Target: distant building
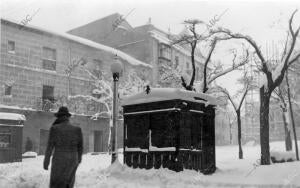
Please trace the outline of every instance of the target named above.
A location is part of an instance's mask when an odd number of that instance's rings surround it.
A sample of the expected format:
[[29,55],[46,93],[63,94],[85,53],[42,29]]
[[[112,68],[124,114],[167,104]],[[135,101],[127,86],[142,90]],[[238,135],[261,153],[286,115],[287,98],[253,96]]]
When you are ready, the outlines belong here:
[[[161,30],[151,24],[151,19],[149,19],[148,23],[144,25],[136,27],[132,27],[120,14],[116,13],[79,27],[72,29],[68,33],[116,48],[136,58],[153,66],[152,84],[154,85],[158,84],[162,85],[162,76],[163,66],[168,66],[172,68],[181,71],[182,75],[191,75],[192,69],[190,54],[190,50],[186,46],[178,45],[170,45],[172,41],[172,34]],[[200,53],[196,52],[196,81],[201,79],[203,67],[203,58]]]

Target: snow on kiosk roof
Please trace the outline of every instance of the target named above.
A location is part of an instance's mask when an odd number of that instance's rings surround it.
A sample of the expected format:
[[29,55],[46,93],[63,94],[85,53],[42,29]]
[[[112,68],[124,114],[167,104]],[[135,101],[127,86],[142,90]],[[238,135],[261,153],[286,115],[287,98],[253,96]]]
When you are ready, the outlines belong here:
[[122,106],[145,103],[156,102],[160,101],[169,100],[179,99],[193,102],[202,103],[206,105],[218,105],[218,104],[217,100],[213,97],[209,95],[202,93],[197,93],[193,91],[188,91],[183,89],[173,88],[151,88],[150,93],[148,94],[144,91],[128,97],[124,97],[123,101],[122,102]]
[[13,113],[0,112],[0,119],[3,120],[13,120],[20,121],[24,121],[26,120],[25,116],[21,114]]

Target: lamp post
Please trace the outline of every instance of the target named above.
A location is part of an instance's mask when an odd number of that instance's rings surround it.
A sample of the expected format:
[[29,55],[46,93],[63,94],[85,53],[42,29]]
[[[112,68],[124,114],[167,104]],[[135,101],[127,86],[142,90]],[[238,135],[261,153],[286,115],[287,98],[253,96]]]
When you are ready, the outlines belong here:
[[118,107],[118,99],[117,101],[118,95],[118,83],[121,71],[122,71],[122,64],[119,60],[117,56],[114,58],[114,62],[111,65],[111,70],[113,77],[113,118],[113,125],[111,128],[112,149],[112,163],[118,158],[117,147],[117,125]]

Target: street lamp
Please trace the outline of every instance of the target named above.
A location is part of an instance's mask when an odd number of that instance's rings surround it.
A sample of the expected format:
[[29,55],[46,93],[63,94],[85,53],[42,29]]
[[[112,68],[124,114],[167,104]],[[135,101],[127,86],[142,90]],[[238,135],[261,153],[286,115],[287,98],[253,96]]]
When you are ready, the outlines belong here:
[[117,125],[118,107],[118,100],[117,102],[118,94],[118,83],[120,75],[120,74],[122,71],[122,64],[118,58],[119,57],[115,56],[114,61],[111,65],[111,70],[113,77],[113,125],[111,128],[112,149],[112,163],[118,158],[117,149]]

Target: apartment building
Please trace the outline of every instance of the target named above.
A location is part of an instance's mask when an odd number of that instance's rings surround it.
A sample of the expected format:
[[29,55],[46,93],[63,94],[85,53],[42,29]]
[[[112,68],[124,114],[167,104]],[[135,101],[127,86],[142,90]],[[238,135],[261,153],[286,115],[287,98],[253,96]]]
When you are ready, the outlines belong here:
[[[61,105],[68,105],[70,111],[74,114],[72,121],[83,129],[85,145],[85,151],[106,151],[109,129],[109,118],[101,118],[97,120],[91,120],[90,116],[104,109],[102,105],[92,100],[88,100],[76,102],[73,101],[68,103],[69,97],[80,96],[92,96],[97,95],[95,81],[86,71],[106,74],[107,83],[111,82],[110,64],[113,62],[116,55],[123,64],[123,70],[121,80],[125,81],[127,76],[132,72],[137,72],[147,78],[151,77],[152,67],[145,63],[132,57],[125,53],[107,46],[78,37],[64,33],[59,33],[29,25],[24,25],[14,21],[1,18],[1,52],[0,75],[0,111],[7,112],[15,112],[25,114],[27,119],[24,126],[23,141],[24,146],[27,137],[33,141],[34,150],[41,154],[43,153],[47,139],[48,131],[54,119],[53,114],[51,110],[56,110]],[[122,129],[120,125],[119,130],[122,137]],[[123,142],[120,136],[119,141]],[[101,98],[101,95],[95,97]]]

